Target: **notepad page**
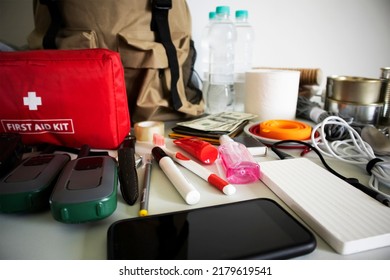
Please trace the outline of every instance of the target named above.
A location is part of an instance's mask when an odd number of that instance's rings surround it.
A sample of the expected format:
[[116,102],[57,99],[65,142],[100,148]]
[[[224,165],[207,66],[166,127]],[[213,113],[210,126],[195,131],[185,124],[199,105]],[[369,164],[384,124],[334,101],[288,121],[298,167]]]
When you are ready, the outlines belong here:
[[262,181],[282,200],[314,231],[321,237],[337,252],[341,254],[350,254],[386,246],[390,246],[390,208],[384,205],[332,174],[322,167],[304,158],[298,158],[265,162],[261,162]]

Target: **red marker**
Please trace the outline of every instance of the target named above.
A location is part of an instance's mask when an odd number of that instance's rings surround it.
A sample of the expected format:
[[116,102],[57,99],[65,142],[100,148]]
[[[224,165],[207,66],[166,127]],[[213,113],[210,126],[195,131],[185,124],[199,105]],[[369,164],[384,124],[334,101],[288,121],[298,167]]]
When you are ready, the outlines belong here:
[[236,188],[223,179],[218,176],[207,169],[201,165],[185,156],[179,152],[173,152],[165,150],[166,153],[175,161],[187,169],[200,177],[227,195],[231,195],[236,192]]

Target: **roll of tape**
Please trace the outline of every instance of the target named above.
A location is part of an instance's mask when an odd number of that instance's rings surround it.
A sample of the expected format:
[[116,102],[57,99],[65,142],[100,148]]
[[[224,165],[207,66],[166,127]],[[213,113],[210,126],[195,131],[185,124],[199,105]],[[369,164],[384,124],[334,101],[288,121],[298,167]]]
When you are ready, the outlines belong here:
[[134,128],[134,130],[137,141],[148,142],[153,142],[153,135],[155,134],[164,135],[164,124],[163,122],[155,121],[142,121],[144,122],[135,123]]
[[304,140],[309,138],[311,134],[311,126],[301,122],[289,120],[271,120],[260,123],[260,136],[267,138],[279,140]]

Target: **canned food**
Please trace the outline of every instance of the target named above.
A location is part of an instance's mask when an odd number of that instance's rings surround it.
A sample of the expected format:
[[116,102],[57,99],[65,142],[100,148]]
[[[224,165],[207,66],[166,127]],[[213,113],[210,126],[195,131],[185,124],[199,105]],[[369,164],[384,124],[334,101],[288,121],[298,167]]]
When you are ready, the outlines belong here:
[[342,101],[356,103],[360,105],[367,105],[374,104],[383,103],[384,97],[384,93],[383,86],[384,82],[383,79],[376,79],[360,77],[342,76],[331,76],[327,78],[326,97],[336,101]]

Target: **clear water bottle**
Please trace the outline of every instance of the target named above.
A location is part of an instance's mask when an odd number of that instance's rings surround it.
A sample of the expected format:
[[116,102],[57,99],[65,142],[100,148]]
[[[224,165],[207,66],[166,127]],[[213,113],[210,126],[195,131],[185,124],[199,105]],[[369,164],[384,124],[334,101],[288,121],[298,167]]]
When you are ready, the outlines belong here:
[[248,20],[248,10],[237,10],[235,13],[235,24],[237,35],[235,50],[236,50],[235,57],[235,63],[234,67],[235,71],[235,105],[234,110],[238,112],[244,112],[244,108],[245,80],[245,72],[252,68],[253,44],[254,44],[255,34],[253,28]]
[[209,114],[214,114],[227,111],[233,111],[234,107],[234,56],[235,52],[234,51],[236,36],[236,32],[234,24],[230,19],[230,8],[227,6],[218,6],[216,9],[216,21],[210,26],[209,35],[210,57],[209,82],[206,99],[206,109]]
[[216,12],[214,11],[210,11],[208,17],[209,17],[209,21],[207,25],[205,26],[202,34],[201,45],[201,68],[200,76],[202,80],[202,91],[204,100],[207,100],[207,93],[209,82],[209,67],[210,69],[209,62],[210,57],[209,50],[210,49],[209,42],[209,34],[210,26],[212,25],[216,18]]
[[209,20],[207,25],[204,28],[202,33],[201,44],[201,63],[202,61],[201,70],[202,80],[206,80],[208,79],[209,65],[209,34],[210,26],[212,25],[216,18],[216,13],[215,11],[211,11],[208,15]]

